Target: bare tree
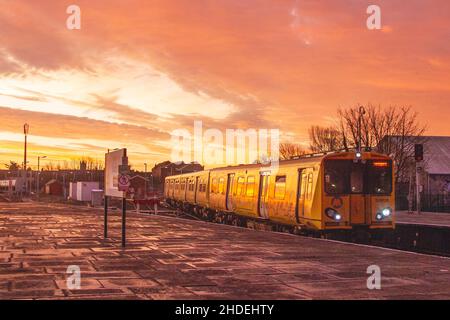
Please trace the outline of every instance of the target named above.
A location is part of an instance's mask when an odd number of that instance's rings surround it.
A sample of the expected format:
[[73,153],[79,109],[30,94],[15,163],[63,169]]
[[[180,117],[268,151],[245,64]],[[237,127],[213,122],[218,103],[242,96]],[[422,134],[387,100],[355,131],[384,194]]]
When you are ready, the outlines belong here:
[[[422,136],[426,129],[425,126],[420,125],[417,118],[418,114],[412,110],[411,106],[403,107],[390,106],[386,108],[369,104],[365,109],[365,114],[361,119],[361,140],[362,146],[368,147],[381,153],[389,155],[393,158],[396,169],[396,181],[403,181],[407,177],[408,173],[407,169],[413,155],[414,148],[414,144],[424,142]],[[341,125],[341,132],[346,145],[357,146],[359,136],[358,132],[359,122],[359,106],[345,109],[339,109],[338,113]]]
[[341,132],[338,128],[332,126],[328,127],[324,127],[315,125],[309,129],[310,147],[311,151],[316,152],[326,152],[335,150],[339,150],[344,148],[344,142],[343,136]]
[[280,155],[280,159],[284,160],[289,159],[292,157],[304,155],[306,153],[304,148],[300,145],[299,144],[287,143],[280,143],[279,151]]
[[93,157],[83,156],[85,157],[80,157],[77,165],[78,169],[81,163],[84,163],[86,166],[86,170],[92,171],[95,170],[101,170],[104,168],[104,164],[102,160],[91,158]]
[[54,163],[52,161],[48,161],[43,167],[45,170],[50,171],[54,171],[56,167]]
[[13,171],[18,171],[20,169],[20,165],[16,162],[12,161],[10,161],[9,164],[5,164],[5,166],[8,170]]

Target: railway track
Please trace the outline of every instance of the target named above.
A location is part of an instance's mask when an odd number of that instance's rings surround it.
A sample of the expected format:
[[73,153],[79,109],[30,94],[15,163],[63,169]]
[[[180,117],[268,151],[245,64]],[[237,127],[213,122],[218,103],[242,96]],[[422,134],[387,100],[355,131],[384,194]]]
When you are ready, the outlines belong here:
[[166,203],[161,206],[165,209],[157,212],[162,215],[214,223],[218,223],[263,231],[289,233],[299,236],[321,238],[342,242],[349,243],[363,244],[373,246],[431,255],[450,257],[450,228],[443,227],[430,229],[430,226],[422,225],[397,224],[395,231],[391,232],[386,232],[383,236],[370,239],[364,239],[362,242],[361,239],[343,238],[337,238],[308,234],[301,234],[297,233],[291,228],[271,222],[262,222],[248,218],[246,225],[229,223],[226,219],[222,221],[208,221],[178,208],[173,207]]

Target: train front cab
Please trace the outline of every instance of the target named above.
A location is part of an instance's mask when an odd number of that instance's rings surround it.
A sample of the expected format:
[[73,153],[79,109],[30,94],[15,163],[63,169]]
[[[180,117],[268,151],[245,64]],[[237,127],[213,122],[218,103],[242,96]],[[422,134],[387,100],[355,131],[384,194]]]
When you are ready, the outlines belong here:
[[322,230],[345,229],[359,230],[380,229],[393,229],[395,225],[394,211],[395,205],[393,166],[392,160],[387,156],[371,152],[363,153],[357,158],[355,153],[348,152],[324,157],[322,163],[321,178],[323,182],[322,199]]

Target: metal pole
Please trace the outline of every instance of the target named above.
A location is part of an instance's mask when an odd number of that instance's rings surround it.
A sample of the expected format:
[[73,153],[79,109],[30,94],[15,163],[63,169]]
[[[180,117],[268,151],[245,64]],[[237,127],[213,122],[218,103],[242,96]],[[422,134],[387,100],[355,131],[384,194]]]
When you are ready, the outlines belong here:
[[105,195],[104,198],[104,238],[107,238],[108,230],[107,224],[108,206],[108,196]]
[[25,185],[25,194],[27,194],[28,190],[28,183],[27,166],[27,136],[25,133],[24,151],[24,167]]
[[363,106],[360,106],[359,109],[358,127],[358,146],[357,150],[360,154],[362,150],[362,120],[364,113],[365,115],[365,110]]
[[126,198],[122,198],[122,247],[125,247],[126,245]]
[[37,174],[36,178],[37,176],[36,187],[36,194],[38,201],[39,199],[39,188],[40,180],[39,182],[40,178],[40,156],[38,156],[38,161]]
[[23,126],[24,132],[24,165],[23,165],[25,181],[25,194],[27,194],[28,190],[28,185],[27,166],[27,135],[29,131],[29,126],[26,122]]
[[417,210],[417,214],[421,214],[421,178],[420,176],[422,167],[421,166],[421,162],[416,162],[416,200]]
[[145,181],[144,179],[145,189],[144,187],[145,191],[145,197],[146,199],[148,194],[147,189],[147,163],[144,163],[145,169],[145,176],[144,174]]
[[414,193],[413,182],[413,172],[411,167],[410,169],[409,187],[408,192],[408,213],[413,213],[413,197]]
[[63,197],[65,201],[66,199],[66,192],[65,177],[65,173],[62,174],[63,178]]

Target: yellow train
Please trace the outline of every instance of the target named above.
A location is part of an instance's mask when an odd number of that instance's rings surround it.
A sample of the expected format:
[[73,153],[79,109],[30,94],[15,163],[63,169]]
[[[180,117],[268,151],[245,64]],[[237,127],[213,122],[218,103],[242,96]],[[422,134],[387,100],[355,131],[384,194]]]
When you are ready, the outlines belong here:
[[171,205],[181,207],[185,210],[189,210],[210,220],[223,221],[238,225],[245,225],[249,220],[289,227],[297,231],[323,232],[342,230],[357,230],[393,229],[395,225],[394,216],[395,197],[392,160],[388,156],[372,152],[336,152],[330,154],[312,155],[279,162],[278,170],[274,171],[268,166],[258,164],[231,166],[192,173],[170,176],[165,179],[164,196]]

